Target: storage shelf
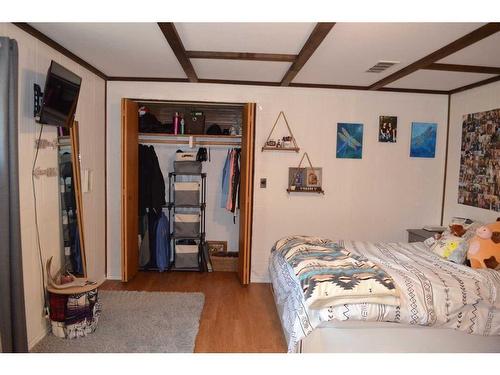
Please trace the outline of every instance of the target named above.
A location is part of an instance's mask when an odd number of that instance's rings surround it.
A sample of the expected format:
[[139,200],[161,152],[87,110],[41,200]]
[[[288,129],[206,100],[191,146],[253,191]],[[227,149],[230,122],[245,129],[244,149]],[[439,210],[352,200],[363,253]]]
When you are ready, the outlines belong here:
[[192,267],[180,268],[172,267],[168,270],[178,272],[201,272],[201,266],[200,268]]
[[196,205],[177,205],[174,203],[168,203],[167,205],[163,206],[163,207],[171,209],[174,208],[191,208],[196,209],[194,208],[204,209],[206,208],[206,204],[204,203]]
[[305,190],[295,189],[297,190],[286,189],[288,193],[310,193],[323,194],[325,193],[323,189],[317,190]]
[[171,172],[170,171],[169,176],[178,176],[176,175],[183,176],[202,176],[200,177],[204,178],[206,177],[206,173],[185,173]]
[[187,239],[200,240],[204,238],[205,237],[205,233],[202,233],[198,235],[194,236],[186,236],[176,235],[175,233],[171,233],[170,236],[171,238],[176,239]]
[[299,149],[301,148],[280,147],[282,148],[276,147],[264,146],[263,148],[262,146],[262,151],[290,151],[297,152],[297,153],[301,150]]
[[158,137],[175,138],[179,137],[182,138],[186,138],[191,137],[204,139],[205,138],[218,138],[235,139],[239,139],[243,136],[241,135],[224,135],[196,134],[182,134],[160,133],[139,133],[139,137]]

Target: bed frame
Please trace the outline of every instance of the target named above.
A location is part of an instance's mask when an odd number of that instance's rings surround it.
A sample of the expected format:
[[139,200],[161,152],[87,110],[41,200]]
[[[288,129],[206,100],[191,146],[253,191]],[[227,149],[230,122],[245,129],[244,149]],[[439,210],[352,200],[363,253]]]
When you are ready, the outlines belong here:
[[[400,323],[351,321],[324,322],[298,343],[296,353],[500,353],[500,336],[483,336],[468,334],[464,332],[451,329],[404,325]],[[271,283],[270,286],[283,330],[282,319],[283,307],[278,303]]]
[[319,327],[300,342],[297,349],[298,353],[346,353],[353,352],[362,353],[379,352],[402,353],[452,353],[457,352],[466,353],[487,352],[500,353],[500,336],[485,336],[473,335],[451,329],[425,327],[421,326],[412,327],[396,323],[349,321],[343,322],[327,323]]

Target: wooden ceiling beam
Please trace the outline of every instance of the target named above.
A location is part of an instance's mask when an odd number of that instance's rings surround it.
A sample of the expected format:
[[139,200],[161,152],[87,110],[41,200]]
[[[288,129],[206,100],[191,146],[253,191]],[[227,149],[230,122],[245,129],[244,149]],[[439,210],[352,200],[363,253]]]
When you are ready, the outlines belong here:
[[449,95],[464,91],[481,86],[489,84],[495,82],[500,81],[500,75],[499,75],[487,79],[457,88],[449,91]]
[[186,51],[188,57],[192,59],[213,59],[236,60],[266,61],[279,62],[294,62],[298,55],[290,54],[259,53],[243,52],[226,52],[204,51]]
[[428,66],[422,69],[429,70],[444,71],[461,72],[478,73],[489,74],[493,74],[500,75],[500,67],[479,66],[471,65],[447,64],[433,63]]
[[169,22],[159,22],[158,25],[165,37],[171,48],[178,60],[190,82],[198,82],[198,78],[189,58],[188,57],[185,49],[176,29],[173,23]]
[[495,22],[486,24],[479,28],[428,55],[400,70],[382,79],[369,86],[370,90],[377,90],[391,83],[416,71],[424,68],[456,52],[500,31],[500,23]]
[[334,27],[335,23],[323,23],[319,22],[321,23],[317,23],[314,29],[306,42],[297,56],[297,57],[281,81],[281,86],[288,86],[302,68],[319,46],[328,34],[333,27]]

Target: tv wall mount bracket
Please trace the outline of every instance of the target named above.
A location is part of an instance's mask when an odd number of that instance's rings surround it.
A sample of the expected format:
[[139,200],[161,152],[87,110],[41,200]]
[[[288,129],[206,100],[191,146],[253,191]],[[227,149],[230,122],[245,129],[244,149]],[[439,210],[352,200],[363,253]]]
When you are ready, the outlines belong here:
[[41,101],[43,97],[43,92],[42,94],[41,88],[38,84],[34,84],[33,86],[34,90],[34,116],[35,118],[39,117],[41,109]]

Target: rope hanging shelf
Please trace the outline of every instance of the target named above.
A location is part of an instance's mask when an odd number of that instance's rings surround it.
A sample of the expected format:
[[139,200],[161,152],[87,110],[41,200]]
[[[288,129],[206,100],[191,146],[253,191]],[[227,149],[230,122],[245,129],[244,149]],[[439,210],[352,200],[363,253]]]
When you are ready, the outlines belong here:
[[[289,181],[287,191],[289,193],[311,193],[324,194],[324,190],[322,188],[322,168],[314,168],[306,151],[303,155],[297,168],[291,167],[289,169]],[[310,167],[301,167],[306,157]]]
[[[281,110],[262,148],[262,152],[265,151],[290,151],[299,153],[300,149],[296,141],[288,122],[284,112]],[[271,139],[271,137],[281,116],[284,120],[290,136],[286,136],[281,139],[277,140]],[[292,146],[284,146],[285,142],[292,143]]]

